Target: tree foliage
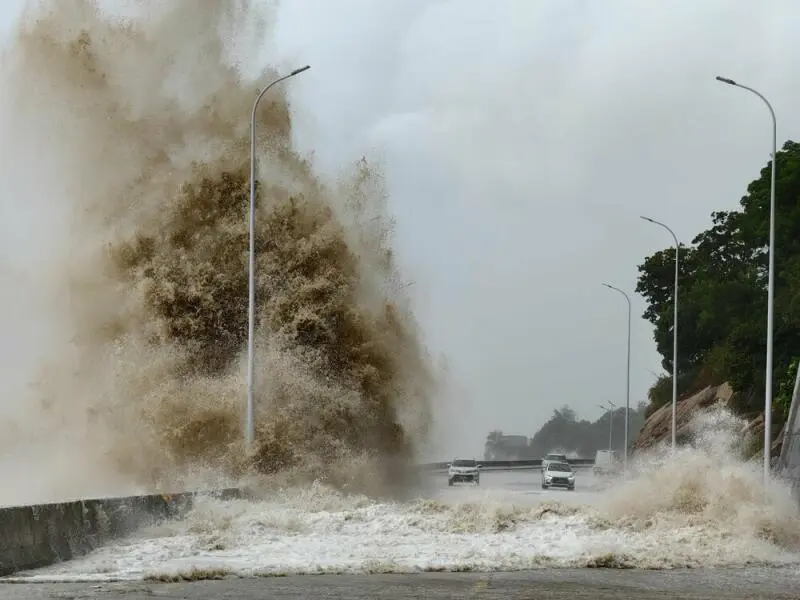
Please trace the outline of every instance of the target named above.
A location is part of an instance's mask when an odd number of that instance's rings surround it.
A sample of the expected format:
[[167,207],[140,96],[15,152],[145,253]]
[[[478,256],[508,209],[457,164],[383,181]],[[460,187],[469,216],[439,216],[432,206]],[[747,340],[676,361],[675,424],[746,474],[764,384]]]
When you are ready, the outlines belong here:
[[800,360],[794,359],[790,364],[784,375],[779,382],[775,397],[775,408],[776,412],[781,419],[785,420],[788,416],[791,405],[797,374],[798,367],[800,364]]
[[[625,416],[625,407],[618,407],[612,413],[606,412],[597,421],[579,420],[573,410],[566,406],[559,410],[555,410],[553,415],[535,434],[530,440],[531,458],[539,458],[547,453],[556,451],[573,452],[583,457],[593,458],[597,450],[609,448],[609,439],[610,433],[612,449],[622,451],[625,446],[625,434],[624,430]],[[629,417],[629,445],[633,444],[638,433],[644,423],[645,403],[631,409]]]
[[[566,405],[554,411],[552,416],[528,441],[527,446],[521,447],[517,444],[519,436],[504,436],[501,431],[492,431],[487,436],[485,458],[496,457],[501,460],[508,459],[532,459],[541,458],[549,452],[574,453],[581,457],[593,458],[597,450],[609,448],[609,435],[612,434],[612,448],[621,452],[624,447],[625,408],[617,408],[611,415],[607,412],[596,421],[579,420],[574,410]],[[632,445],[645,420],[646,403],[641,403],[635,408],[631,408],[629,418],[629,445]],[[612,424],[608,418],[614,419]]]
[[[738,210],[714,212],[711,216],[711,226],[693,239],[691,245],[680,249],[679,300],[678,386],[682,396],[708,385],[729,381],[738,394],[739,409],[745,412],[757,411],[763,405],[766,363],[766,318],[771,164],[768,164],[748,187]],[[785,378],[793,360],[800,356],[800,144],[788,140],[777,156],[774,357],[774,382],[776,388]],[[655,326],[654,338],[665,369],[672,373],[674,272],[675,249],[669,248],[648,256],[640,266],[636,291],[649,303],[643,316]],[[671,378],[660,380],[651,389],[650,400],[653,407],[661,405],[671,396]],[[782,410],[775,413],[777,417],[785,416]]]

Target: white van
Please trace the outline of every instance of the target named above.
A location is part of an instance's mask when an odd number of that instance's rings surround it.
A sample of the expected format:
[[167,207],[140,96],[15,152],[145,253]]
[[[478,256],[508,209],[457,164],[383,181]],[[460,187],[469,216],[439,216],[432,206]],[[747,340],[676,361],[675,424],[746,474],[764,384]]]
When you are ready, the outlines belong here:
[[595,463],[593,467],[593,473],[596,475],[606,475],[616,473],[620,468],[620,457],[618,451],[604,450],[598,450],[595,459]]

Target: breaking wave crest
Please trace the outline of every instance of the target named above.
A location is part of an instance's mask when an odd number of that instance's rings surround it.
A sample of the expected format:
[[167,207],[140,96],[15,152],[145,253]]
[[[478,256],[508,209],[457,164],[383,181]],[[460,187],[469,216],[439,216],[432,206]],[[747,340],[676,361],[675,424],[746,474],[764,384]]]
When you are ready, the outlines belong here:
[[51,248],[36,293],[59,336],[38,374],[34,397],[3,439],[4,446],[33,470],[51,468],[49,495],[86,494],[222,483],[257,473],[289,472],[377,493],[403,478],[417,442],[427,431],[435,376],[405,299],[391,248],[392,229],[379,170],[364,160],[334,185],[314,175],[313,165],[292,149],[290,109],[279,85],[260,105],[258,125],[257,310],[257,449],[249,456],[242,445],[247,302],[249,115],[259,82],[248,82],[238,66],[269,30],[271,14],[247,2],[176,0],[156,7],[151,2],[137,18],[116,14],[90,0],[45,1],[27,13],[5,55],[3,125],[6,139],[20,140],[7,166],[9,180],[26,189],[18,204],[29,198],[53,214]]
[[304,487],[275,485],[261,492],[259,500],[201,501],[184,521],[164,524],[98,551],[84,559],[30,575],[33,579],[72,580],[138,579],[169,580],[206,577],[210,574],[267,575],[302,573],[456,571],[471,570],[489,571],[557,567],[665,569],[757,565],[762,566],[800,565],[800,511],[788,485],[776,479],[765,492],[758,466],[739,459],[743,423],[724,410],[711,410],[696,417],[694,446],[680,449],[674,456],[663,450],[635,459],[636,472],[627,480],[601,481],[586,472],[577,472],[577,492],[538,491],[539,472],[484,472],[481,487],[448,488],[443,475],[432,476],[430,493],[408,501],[377,501],[362,494],[346,493],[319,482]]

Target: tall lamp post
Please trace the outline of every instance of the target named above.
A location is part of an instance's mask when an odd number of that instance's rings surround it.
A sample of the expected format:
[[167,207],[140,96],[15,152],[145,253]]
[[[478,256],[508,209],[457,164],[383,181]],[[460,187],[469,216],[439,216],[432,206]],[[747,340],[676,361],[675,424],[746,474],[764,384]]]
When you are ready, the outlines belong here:
[[766,105],[769,110],[772,120],[772,136],[773,140],[771,172],[770,207],[769,244],[767,304],[766,379],[765,385],[764,440],[763,474],[764,486],[768,486],[770,470],[773,382],[773,349],[774,281],[775,227],[776,200],[775,195],[777,148],[777,126],[775,113],[769,101],[761,93],[750,87],[737,83],[731,79],[717,76],[716,80],[726,84],[744,89],[758,96]]
[[671,443],[673,454],[676,449],[677,409],[678,356],[678,308],[679,304],[678,300],[679,278],[679,241],[673,230],[663,223],[648,217],[641,216],[642,219],[666,229],[672,236],[675,243],[675,263],[674,286],[674,312],[673,335],[673,353],[672,376],[672,404]]
[[627,302],[628,308],[627,346],[626,388],[625,430],[624,435],[623,473],[627,473],[629,434],[630,393],[630,370],[631,348],[631,301],[629,295],[621,289],[604,282],[602,285],[619,293],[624,297]]
[[256,159],[255,155],[256,133],[256,111],[261,100],[270,89],[277,84],[310,69],[309,64],[273,81],[260,92],[253,105],[251,118],[250,189],[249,216],[249,279],[248,324],[248,366],[247,379],[248,389],[246,413],[246,427],[245,436],[247,447],[251,449],[254,438],[254,341],[255,319],[255,221],[256,217],[255,194],[255,177]]

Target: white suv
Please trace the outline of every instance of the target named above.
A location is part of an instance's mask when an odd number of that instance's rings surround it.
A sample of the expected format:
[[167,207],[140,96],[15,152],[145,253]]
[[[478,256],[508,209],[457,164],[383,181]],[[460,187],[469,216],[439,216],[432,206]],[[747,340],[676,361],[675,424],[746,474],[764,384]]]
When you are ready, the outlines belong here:
[[448,485],[452,486],[457,482],[471,482],[476,485],[480,485],[480,464],[472,459],[456,459],[449,465],[448,472]]
[[564,487],[571,491],[575,490],[575,475],[570,465],[565,462],[551,462],[542,470],[541,489],[548,489],[552,487]]

